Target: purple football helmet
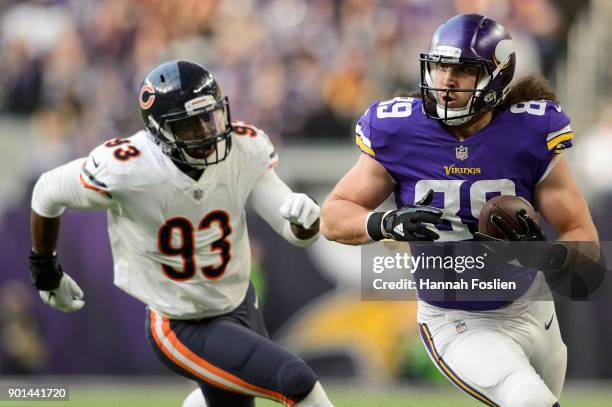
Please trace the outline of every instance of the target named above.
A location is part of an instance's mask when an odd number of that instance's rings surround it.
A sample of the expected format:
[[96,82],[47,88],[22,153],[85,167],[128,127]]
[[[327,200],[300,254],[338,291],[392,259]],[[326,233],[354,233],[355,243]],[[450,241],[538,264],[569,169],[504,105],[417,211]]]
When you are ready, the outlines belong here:
[[[516,62],[512,39],[509,33],[501,24],[490,18],[476,14],[462,14],[451,18],[438,27],[433,36],[428,53],[420,53],[421,69],[421,82],[420,86],[424,110],[428,117],[442,121],[448,125],[460,125],[470,120],[474,115],[494,107],[503,100],[509,89],[509,84],[513,78]],[[465,64],[479,68],[474,88],[435,88],[435,67],[437,63],[450,64]],[[458,108],[450,108],[447,101],[441,101],[436,91],[468,92],[473,93],[466,106]]]

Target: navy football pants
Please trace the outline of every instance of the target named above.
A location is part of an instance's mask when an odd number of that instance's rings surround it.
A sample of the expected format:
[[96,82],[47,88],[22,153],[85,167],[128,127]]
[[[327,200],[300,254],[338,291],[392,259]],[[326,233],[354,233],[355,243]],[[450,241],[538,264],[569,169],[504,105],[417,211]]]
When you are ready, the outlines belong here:
[[313,371],[297,356],[269,340],[263,321],[262,315],[256,305],[256,296],[254,288],[250,284],[244,301],[233,311],[225,315],[195,320],[172,320],[149,310],[146,319],[147,336],[157,357],[169,368],[179,374],[196,381],[202,390],[209,407],[230,406],[240,407],[255,406],[254,397],[262,397],[275,400],[286,405],[294,405],[305,397],[311,391],[317,380]]

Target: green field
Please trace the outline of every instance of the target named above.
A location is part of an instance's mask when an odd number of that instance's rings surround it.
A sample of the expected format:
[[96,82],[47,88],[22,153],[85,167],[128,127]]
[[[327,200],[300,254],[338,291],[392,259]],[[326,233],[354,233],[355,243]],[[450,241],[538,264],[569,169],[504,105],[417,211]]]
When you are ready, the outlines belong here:
[[[70,401],[41,402],[11,401],[0,402],[0,406],[37,407],[48,405],[58,407],[103,407],[110,406],[157,407],[180,406],[184,398],[192,389],[188,383],[182,382],[164,383],[155,378],[154,383],[146,384],[140,378],[136,384],[129,379],[124,381],[106,382],[94,385],[89,382],[69,385]],[[431,407],[469,407],[482,405],[447,384],[437,386],[364,386],[328,385],[328,391],[336,407],[375,407],[379,406],[398,407],[424,406]],[[568,385],[561,402],[563,407],[579,406],[584,407],[612,407],[612,385],[608,382],[597,383],[572,383]],[[276,406],[280,405],[263,399],[257,402],[257,407]]]

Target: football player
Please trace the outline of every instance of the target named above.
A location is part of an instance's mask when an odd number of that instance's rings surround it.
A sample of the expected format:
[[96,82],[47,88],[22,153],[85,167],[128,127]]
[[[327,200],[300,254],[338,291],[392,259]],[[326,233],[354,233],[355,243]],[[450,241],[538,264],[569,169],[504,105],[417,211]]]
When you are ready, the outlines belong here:
[[32,250],[30,261],[33,281],[44,303],[68,313],[84,306],[83,293],[75,281],[61,268],[56,252],[60,218],[65,208],[106,210],[114,264],[114,282],[118,287],[145,303],[148,308],[146,325],[149,341],[158,358],[173,371],[197,382],[200,387],[186,399],[184,406],[255,406],[254,397],[268,398],[287,405],[306,406],[332,406],[312,370],[297,356],[268,339],[255,292],[249,280],[251,258],[245,213],[246,202],[278,233],[295,246],[308,246],[318,238],[320,208],[308,195],[294,192],[274,173],[278,158],[267,135],[257,128],[231,120],[228,100],[209,71],[197,64],[186,61],[171,61],[158,66],[143,81],[139,96],[140,111],[145,128],[131,137],[112,139],[95,148],[87,158],[80,158],[43,174],[35,185],[32,200]]
[[[498,194],[520,196],[531,202],[557,231],[561,241],[599,241],[585,200],[571,174],[562,153],[573,144],[569,117],[561,109],[552,91],[542,79],[527,77],[510,87],[515,67],[515,54],[511,37],[504,27],[492,19],[476,14],[464,14],[448,19],[435,31],[429,50],[421,55],[421,92],[410,97],[400,97],[373,103],[360,118],[356,127],[356,142],[362,153],[356,164],[339,182],[323,206],[321,231],[328,239],[347,244],[363,244],[384,239],[404,241],[457,241],[473,239],[481,209],[489,198]],[[444,375],[461,390],[489,406],[546,407],[558,406],[566,369],[566,348],[561,337],[552,301],[526,301],[527,294],[515,301],[427,302],[420,300],[417,314],[422,338],[432,360]],[[525,235],[501,221],[498,226],[510,240],[542,240],[544,236],[536,223],[522,212],[517,214],[530,229]],[[393,191],[398,209],[385,212],[374,211]],[[541,273],[531,283],[530,292],[545,283]]]

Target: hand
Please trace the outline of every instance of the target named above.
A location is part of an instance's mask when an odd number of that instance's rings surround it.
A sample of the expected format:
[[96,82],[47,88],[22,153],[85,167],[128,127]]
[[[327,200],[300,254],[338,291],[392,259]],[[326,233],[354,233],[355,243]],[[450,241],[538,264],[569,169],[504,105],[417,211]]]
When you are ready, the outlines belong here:
[[439,235],[426,227],[425,223],[433,225],[438,225],[441,221],[441,217],[443,213],[440,209],[429,206],[433,198],[433,190],[429,190],[425,196],[414,205],[408,205],[384,215],[382,219],[382,229],[386,237],[398,241],[432,241],[438,239]]
[[517,217],[525,226],[526,233],[520,234],[512,228],[512,226],[504,219],[497,215],[493,215],[491,219],[500,232],[504,235],[504,239],[498,239],[486,234],[483,234],[477,231],[474,235],[475,240],[486,241],[497,241],[501,240],[514,241],[545,241],[547,240],[541,229],[527,213],[526,209],[521,209],[516,214]]
[[290,193],[287,197],[285,201],[281,206],[279,210],[282,217],[290,222],[291,224],[300,226],[305,229],[309,229],[319,220],[320,214],[320,208],[316,202],[307,195],[303,193]]
[[55,309],[65,312],[72,312],[81,309],[85,304],[83,300],[84,294],[82,290],[72,278],[64,272],[57,289],[46,291],[38,291],[43,302]]
[[535,268],[539,270],[550,270],[559,268],[564,264],[567,258],[567,249],[562,243],[543,246],[526,245],[518,243],[506,243],[509,242],[526,242],[545,241],[547,240],[541,229],[523,208],[516,213],[517,218],[525,225],[525,232],[520,234],[505,220],[497,215],[493,215],[491,220],[503,235],[505,239],[498,239],[489,235],[476,232],[474,235],[474,240],[479,241],[488,241],[507,242],[503,243],[487,245],[487,249],[499,259],[522,267]]
[[32,282],[38,291],[44,303],[56,309],[66,312],[71,312],[84,307],[83,292],[73,279],[63,272],[55,254],[40,254],[32,251],[29,258]]

